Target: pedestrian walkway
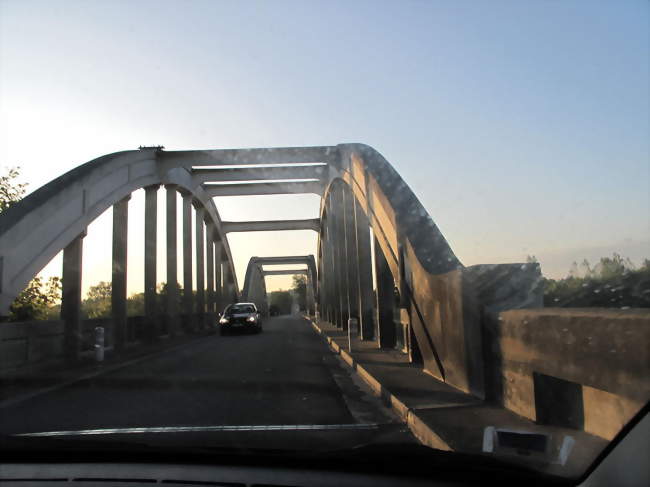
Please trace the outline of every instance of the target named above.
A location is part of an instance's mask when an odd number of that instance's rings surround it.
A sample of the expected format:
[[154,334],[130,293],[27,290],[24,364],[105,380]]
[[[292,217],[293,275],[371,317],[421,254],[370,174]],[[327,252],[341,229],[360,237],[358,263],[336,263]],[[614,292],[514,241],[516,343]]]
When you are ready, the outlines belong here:
[[520,432],[543,433],[550,436],[550,441],[556,449],[567,434],[575,439],[579,448],[574,449],[566,465],[548,465],[549,471],[566,475],[568,471],[578,474],[584,472],[591,462],[606,445],[608,441],[582,431],[537,424],[502,407],[488,403],[472,395],[459,390],[437,379],[423,370],[419,365],[410,363],[407,355],[392,349],[379,349],[375,341],[363,341],[356,338],[348,339],[348,333],[326,322],[311,323],[315,330],[325,338],[334,352],[338,354],[407,424],[413,433],[423,444],[437,449],[457,451],[468,453],[483,453],[484,431],[489,427]]

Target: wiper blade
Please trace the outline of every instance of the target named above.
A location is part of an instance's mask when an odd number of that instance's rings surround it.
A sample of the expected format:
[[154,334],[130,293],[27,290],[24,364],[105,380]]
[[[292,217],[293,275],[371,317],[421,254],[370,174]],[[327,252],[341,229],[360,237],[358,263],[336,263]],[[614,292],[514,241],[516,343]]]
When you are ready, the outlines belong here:
[[105,428],[78,430],[67,430],[21,433],[12,435],[19,437],[65,437],[84,436],[130,434],[169,433],[200,432],[238,432],[281,431],[311,431],[346,430],[378,430],[381,425],[377,423],[369,423],[361,424],[354,423],[350,424],[334,424],[330,425],[324,424],[298,425],[228,425],[206,426],[175,426],[153,427],[111,428]]

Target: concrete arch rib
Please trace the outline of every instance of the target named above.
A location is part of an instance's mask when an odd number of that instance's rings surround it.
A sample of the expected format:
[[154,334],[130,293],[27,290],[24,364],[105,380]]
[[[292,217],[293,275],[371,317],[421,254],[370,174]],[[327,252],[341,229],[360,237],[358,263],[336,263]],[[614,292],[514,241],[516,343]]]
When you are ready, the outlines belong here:
[[193,185],[191,174],[185,167],[172,167],[159,161],[161,151],[153,149],[119,152],[104,156],[77,167],[35,191],[0,215],[0,314],[6,314],[11,303],[33,277],[61,250],[85,230],[89,224],[111,206],[138,189],[154,185],[175,185],[180,193],[188,193],[205,208],[207,217],[213,222],[221,240],[237,288],[232,257],[216,206],[200,185]]
[[[462,390],[482,396],[484,392],[482,362],[480,321],[474,308],[464,268],[429,215],[413,192],[390,164],[374,148],[361,144],[343,144],[338,146],[339,157],[335,170],[331,171],[321,203],[318,249],[320,271],[324,265],[333,276],[328,284],[327,272],[320,272],[324,279],[319,280],[322,311],[335,319],[339,327],[346,327],[346,317],[354,315],[352,292],[346,290],[346,286],[353,286],[351,275],[336,262],[349,252],[347,234],[343,233],[340,214],[351,211],[338,201],[342,197],[351,200],[356,211],[364,216],[375,237],[375,257],[380,256],[399,293],[397,316],[391,311],[384,315],[384,321],[396,320],[405,324],[412,335],[425,369],[435,376]],[[378,311],[381,297],[375,296],[373,321],[375,326],[381,317]],[[383,298],[385,302],[392,298],[392,292],[385,292]],[[349,280],[341,286],[336,280]]]
[[[309,310],[312,314],[315,311],[314,306],[317,287],[317,276],[316,261],[312,254],[303,256],[284,256],[262,257],[251,257],[247,266],[244,288],[242,294],[242,299],[254,302],[261,301],[267,307],[265,276],[270,275],[281,275],[306,274],[308,281],[308,292]],[[264,271],[263,265],[277,265],[279,264],[287,265],[294,264],[304,264],[308,269],[273,271]],[[263,298],[261,297],[260,288],[263,292]]]

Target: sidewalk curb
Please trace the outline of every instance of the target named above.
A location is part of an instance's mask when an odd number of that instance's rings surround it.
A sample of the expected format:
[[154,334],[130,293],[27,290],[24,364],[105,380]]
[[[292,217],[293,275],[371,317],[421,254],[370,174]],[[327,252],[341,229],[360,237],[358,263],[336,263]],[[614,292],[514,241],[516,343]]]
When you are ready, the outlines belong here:
[[340,347],[333,339],[323,332],[313,319],[307,318],[316,332],[325,339],[332,351],[340,357],[371,389],[375,396],[380,397],[408,427],[414,436],[425,445],[440,450],[453,451],[450,445],[437,435],[420,417],[415,410],[411,409],[387,389],[367,370],[356,362],[350,353]]

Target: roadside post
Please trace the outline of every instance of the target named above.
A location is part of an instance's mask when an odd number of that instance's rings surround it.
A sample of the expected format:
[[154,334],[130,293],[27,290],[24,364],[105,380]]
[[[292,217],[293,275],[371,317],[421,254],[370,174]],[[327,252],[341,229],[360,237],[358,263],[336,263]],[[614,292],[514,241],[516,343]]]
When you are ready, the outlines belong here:
[[105,331],[103,327],[95,327],[95,356],[96,362],[103,362],[104,358]]

